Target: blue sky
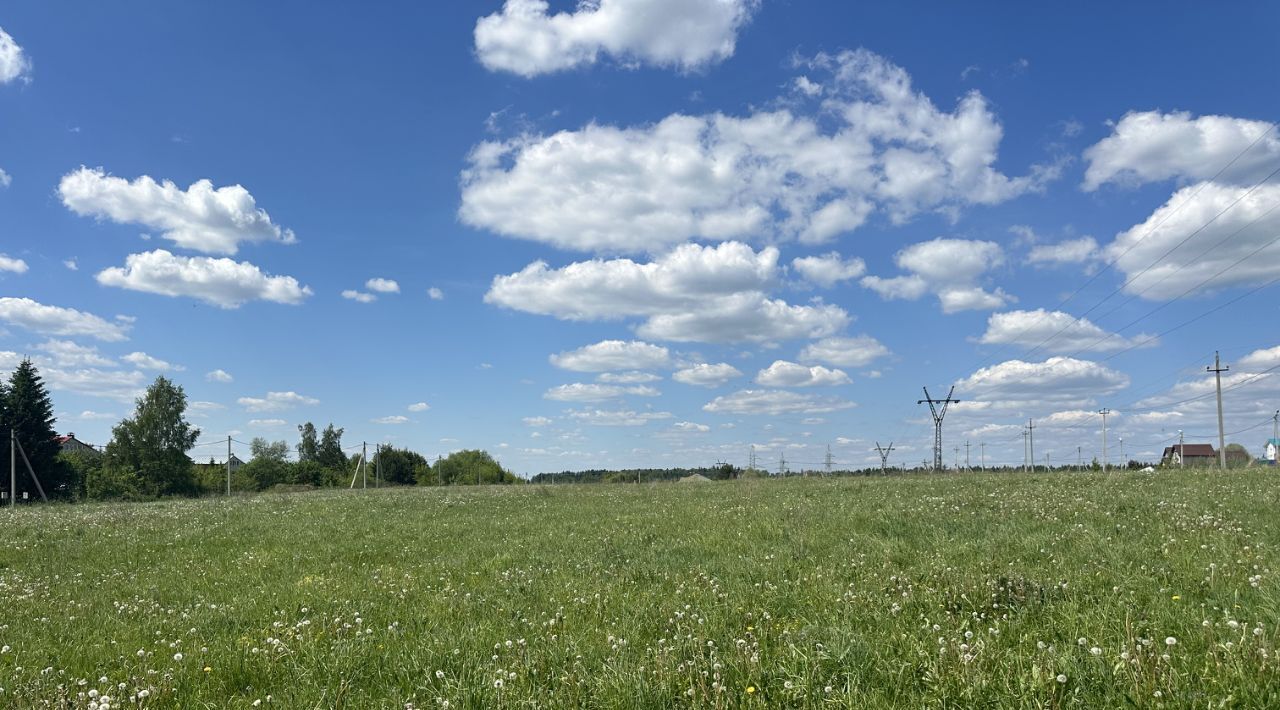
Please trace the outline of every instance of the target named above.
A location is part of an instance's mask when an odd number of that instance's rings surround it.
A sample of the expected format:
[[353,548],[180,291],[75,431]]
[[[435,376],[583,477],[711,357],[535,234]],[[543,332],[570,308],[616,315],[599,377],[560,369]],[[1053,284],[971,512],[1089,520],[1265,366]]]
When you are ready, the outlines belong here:
[[1257,451],[1280,401],[1274,279],[1280,278],[1280,180],[1274,64],[1265,53],[1280,10],[1255,2],[1224,12],[1207,5],[1078,4],[1063,8],[716,0],[605,0],[580,8],[569,2],[171,4],[60,6],[17,0],[0,10],[0,360],[33,356],[52,387],[61,430],[101,444],[143,386],[161,372],[185,386],[204,437],[295,439],[301,421],[346,427],[345,443],[386,441],[431,455],[484,447],[518,473],[599,467],[745,464],[752,444],[764,465],[818,468],[829,445],[837,466],[878,464],[873,444],[894,441],[896,464],[929,458],[933,429],[917,398],[955,386],[963,402],[947,416],[946,462],[966,440],[990,462],[1022,462],[1022,423],[1034,418],[1039,461],[1101,457],[1101,408],[1109,408],[1110,455],[1152,456],[1185,429],[1189,441],[1210,442],[1217,427],[1206,366],[1217,348],[1227,363],[1226,430]]

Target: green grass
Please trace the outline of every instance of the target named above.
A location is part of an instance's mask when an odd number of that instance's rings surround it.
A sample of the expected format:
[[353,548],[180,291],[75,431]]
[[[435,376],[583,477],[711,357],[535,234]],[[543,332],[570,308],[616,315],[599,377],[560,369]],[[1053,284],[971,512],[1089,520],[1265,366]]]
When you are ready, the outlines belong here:
[[1267,473],[1173,473],[1156,474],[994,475],[642,485],[540,486],[326,492],[218,500],[32,508],[0,514],[0,682],[2,707],[87,707],[93,690],[118,706],[318,708],[802,706],[863,707],[1280,707],[1275,645],[1280,601],[1272,569],[1280,539],[1280,476]]

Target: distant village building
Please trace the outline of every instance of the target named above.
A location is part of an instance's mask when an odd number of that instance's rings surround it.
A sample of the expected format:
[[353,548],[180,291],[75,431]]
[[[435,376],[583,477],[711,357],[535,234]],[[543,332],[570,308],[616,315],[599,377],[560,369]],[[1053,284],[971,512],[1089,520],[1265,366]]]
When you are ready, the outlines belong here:
[[74,433],[69,433],[64,436],[58,436],[56,439],[60,447],[60,451],[64,453],[84,453],[99,456],[103,453],[93,446],[77,439]]
[[1280,453],[1280,439],[1270,438],[1267,442],[1265,447],[1264,460],[1275,466],[1278,459],[1277,454]]
[[1162,456],[1161,464],[1177,466],[1213,465],[1217,463],[1218,457],[1217,451],[1209,444],[1181,444],[1166,447]]
[[[219,471],[225,471],[227,467],[227,460],[218,461],[213,457],[211,457],[207,463],[195,463],[196,469],[215,469]],[[230,468],[233,473],[245,464],[233,453],[230,457]]]

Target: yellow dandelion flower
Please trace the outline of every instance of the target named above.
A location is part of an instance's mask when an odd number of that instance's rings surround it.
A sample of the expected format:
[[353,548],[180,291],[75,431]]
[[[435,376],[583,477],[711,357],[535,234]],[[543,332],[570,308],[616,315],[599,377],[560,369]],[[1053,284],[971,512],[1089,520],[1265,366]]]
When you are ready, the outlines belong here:
[[204,672],[208,673],[212,671],[212,669],[210,666],[206,666],[203,670]]
[[753,694],[756,692],[756,688],[753,686],[748,686],[745,691],[749,694]]
[[1181,596],[1179,595],[1172,595],[1172,600],[1177,601],[1181,599]]

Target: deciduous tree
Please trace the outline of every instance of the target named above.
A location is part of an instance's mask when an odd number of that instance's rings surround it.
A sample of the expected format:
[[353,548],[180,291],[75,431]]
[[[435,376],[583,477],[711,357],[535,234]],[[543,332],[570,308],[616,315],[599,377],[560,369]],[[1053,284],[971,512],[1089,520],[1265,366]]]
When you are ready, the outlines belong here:
[[308,422],[298,426],[300,440],[297,446],[298,458],[299,463],[317,461],[319,448],[317,431],[313,423]]
[[193,471],[193,463],[186,453],[194,446],[200,432],[185,420],[187,401],[184,389],[161,375],[136,402],[135,415],[119,423],[113,430],[113,437],[106,450],[106,469],[115,469],[138,478],[144,493],[152,496],[173,495],[193,495],[198,492]]

